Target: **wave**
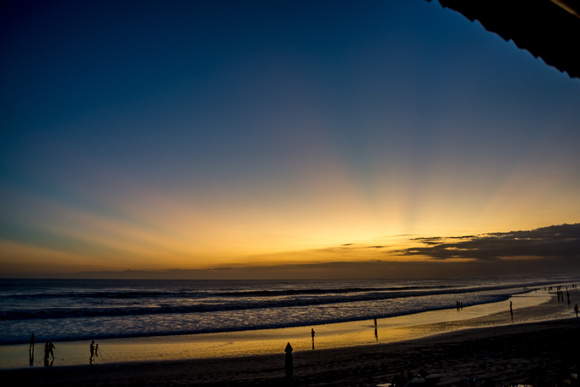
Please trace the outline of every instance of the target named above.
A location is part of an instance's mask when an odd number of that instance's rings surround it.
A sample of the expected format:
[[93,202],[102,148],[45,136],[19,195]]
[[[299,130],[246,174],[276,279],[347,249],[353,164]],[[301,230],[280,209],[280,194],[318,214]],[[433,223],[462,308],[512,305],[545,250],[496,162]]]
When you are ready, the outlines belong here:
[[[57,341],[67,341],[138,337],[162,336],[258,330],[263,329],[282,328],[367,320],[374,318],[385,318],[436,310],[452,308],[441,300],[433,302],[421,302],[403,307],[386,309],[378,313],[361,305],[357,308],[355,313],[342,313],[324,316],[312,313],[304,314],[288,314],[281,309],[273,319],[271,312],[266,312],[263,316],[268,318],[245,319],[239,314],[233,318],[228,313],[228,318],[220,319],[218,324],[208,321],[204,324],[197,324],[204,319],[198,316],[199,320],[192,323],[189,318],[184,318],[191,324],[185,323],[183,319],[168,319],[162,316],[156,316],[156,323],[151,325],[151,319],[141,320],[129,316],[119,319],[114,318],[106,324],[94,319],[81,319],[76,324],[72,318],[60,327],[52,330],[50,339]],[[26,333],[35,329],[28,329],[36,325],[28,325],[20,334],[0,334],[0,345],[27,343]],[[504,301],[508,299],[509,295],[488,295],[475,297],[464,304],[467,306]],[[82,329],[78,329],[78,325],[82,325]],[[40,341],[42,336],[37,336]],[[85,324],[90,325],[89,329]]]
[[147,298],[156,299],[164,299],[185,298],[200,299],[214,297],[224,297],[237,298],[258,297],[271,298],[289,296],[315,296],[336,294],[338,295],[375,292],[382,292],[396,294],[402,294],[396,292],[406,292],[413,293],[446,291],[455,292],[466,292],[482,290],[491,290],[518,287],[541,286],[554,283],[553,282],[507,283],[500,285],[474,286],[466,285],[462,286],[442,284],[386,286],[382,287],[367,287],[363,286],[349,287],[321,287],[274,289],[252,289],[244,288],[239,290],[233,289],[226,290],[202,288],[160,289],[152,289],[132,288],[128,289],[92,290],[69,288],[65,291],[32,289],[28,291],[19,288],[18,293],[0,292],[0,298],[10,298],[16,300],[42,300],[75,298],[76,299],[143,299]]
[[411,291],[420,291],[426,289],[443,289],[450,288],[450,286],[442,285],[440,286],[406,286],[384,287],[360,287],[338,288],[310,288],[302,289],[250,290],[204,291],[187,289],[183,289],[175,291],[165,290],[149,290],[143,289],[95,291],[44,292],[40,293],[17,294],[9,295],[12,299],[58,299],[76,297],[74,298],[97,299],[121,299],[144,298],[186,298],[223,297],[239,298],[252,297],[273,297],[303,295],[313,295],[342,294],[368,292]]
[[233,297],[276,297],[283,296],[306,295],[342,294],[352,293],[371,292],[408,291],[420,291],[423,289],[443,289],[450,288],[450,286],[444,285],[438,286],[406,286],[384,287],[363,287],[341,288],[328,288],[293,289],[275,290],[252,290],[223,292],[218,294],[222,296]]
[[[277,291],[275,296],[266,297],[262,296],[263,291],[245,291],[243,296],[239,294],[234,299],[214,298],[210,300],[193,297],[189,299],[179,292],[180,301],[176,301],[152,303],[148,292],[139,293],[138,299],[142,298],[143,304],[138,306],[132,305],[95,306],[83,307],[54,307],[38,309],[26,309],[6,310],[0,312],[0,320],[64,319],[69,318],[127,316],[173,314],[184,314],[241,310],[250,310],[270,308],[285,308],[371,301],[442,295],[455,295],[459,296],[477,292],[500,291],[510,289],[506,294],[514,294],[513,288],[502,286],[495,286],[464,288],[451,288],[444,286],[436,288],[430,287],[423,290],[405,287],[388,290],[384,288],[363,288],[340,291],[327,289],[323,292],[318,294],[309,290],[291,290]],[[117,292],[105,292],[107,297],[99,297],[105,299]],[[306,297],[311,295],[315,297]]]

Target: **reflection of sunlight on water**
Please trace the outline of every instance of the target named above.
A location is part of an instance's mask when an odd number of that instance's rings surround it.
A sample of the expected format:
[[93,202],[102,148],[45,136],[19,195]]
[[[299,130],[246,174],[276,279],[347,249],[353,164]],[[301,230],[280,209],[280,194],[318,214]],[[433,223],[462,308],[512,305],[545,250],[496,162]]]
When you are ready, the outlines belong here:
[[[375,338],[374,320],[369,320],[303,327],[220,333],[127,339],[110,339],[98,341],[101,354],[96,363],[159,360],[168,360],[215,357],[244,356],[263,354],[282,354],[287,342],[291,342],[295,351],[312,350],[310,327],[315,329],[315,348],[319,349],[392,342],[418,338],[451,330],[473,327],[465,324],[436,324],[445,322],[449,323],[490,316],[489,320],[476,326],[505,324],[509,323],[505,315],[509,315],[509,300],[495,303],[466,307],[461,310],[450,309],[382,319],[377,319],[378,334]],[[82,364],[88,364],[90,341],[82,342],[56,343],[55,358],[55,366]],[[0,368],[28,367],[28,347],[23,345],[0,346]],[[518,310],[530,306],[552,304],[551,296],[544,292],[515,296],[511,298],[518,322],[528,321],[522,315],[518,315]],[[538,306],[539,312],[535,318],[554,318],[553,309],[549,315]],[[42,356],[38,350],[35,366],[42,366]],[[535,315],[527,314],[532,320]],[[504,312],[496,317],[492,316]]]

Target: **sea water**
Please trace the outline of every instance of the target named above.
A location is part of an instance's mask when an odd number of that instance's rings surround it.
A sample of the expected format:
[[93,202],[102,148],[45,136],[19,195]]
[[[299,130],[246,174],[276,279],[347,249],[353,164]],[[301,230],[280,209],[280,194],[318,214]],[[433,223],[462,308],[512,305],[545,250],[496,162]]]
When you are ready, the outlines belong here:
[[35,334],[36,341],[67,341],[241,331],[302,326],[400,316],[428,311],[455,308],[459,301],[464,307],[507,300],[510,296],[539,288],[579,282],[577,278],[560,276],[548,278],[479,278],[407,280],[323,280],[270,281],[139,280],[5,279],[0,280],[0,344],[20,344],[29,342],[31,334]]

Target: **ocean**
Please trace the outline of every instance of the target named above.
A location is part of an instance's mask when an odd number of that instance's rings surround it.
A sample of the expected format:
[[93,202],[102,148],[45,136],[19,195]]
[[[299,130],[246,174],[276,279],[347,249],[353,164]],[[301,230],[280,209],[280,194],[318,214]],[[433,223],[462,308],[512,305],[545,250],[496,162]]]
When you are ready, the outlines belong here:
[[212,281],[196,280],[104,280],[44,279],[0,279],[0,344],[23,344],[29,342],[31,334],[35,334],[36,342],[53,341],[70,341],[240,331],[313,325],[399,316],[427,311],[455,308],[460,301],[464,307],[507,300],[510,296],[549,286],[565,285],[579,282],[579,277],[562,276],[558,277],[514,277],[404,280],[326,280],[322,281],[302,280],[291,281],[243,280]]

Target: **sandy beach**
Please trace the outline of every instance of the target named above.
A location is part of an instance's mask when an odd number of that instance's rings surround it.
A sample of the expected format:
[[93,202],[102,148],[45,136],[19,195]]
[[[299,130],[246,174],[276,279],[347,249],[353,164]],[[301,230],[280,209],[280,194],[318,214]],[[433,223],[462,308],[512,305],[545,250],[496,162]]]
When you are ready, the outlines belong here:
[[[221,386],[238,385],[257,386],[280,385],[307,386],[375,386],[393,382],[403,386],[409,378],[423,371],[440,375],[439,385],[562,385],[565,381],[578,386],[578,380],[569,375],[578,373],[580,361],[577,345],[580,341],[580,327],[572,309],[565,304],[556,302],[555,298],[537,305],[514,309],[516,318],[511,322],[509,310],[471,318],[469,314],[447,321],[429,321],[434,315],[426,319],[424,324],[392,326],[386,329],[384,320],[379,322],[383,332],[387,330],[392,340],[369,342],[352,346],[322,345],[314,350],[306,347],[309,343],[307,339],[293,345],[294,378],[290,381],[286,378],[284,369],[285,355],[281,347],[278,353],[224,355],[217,357],[147,361],[116,362],[90,365],[23,368],[0,371],[1,377],[11,385],[98,386],[103,385],[144,386]],[[318,329],[317,338],[325,331]]]

